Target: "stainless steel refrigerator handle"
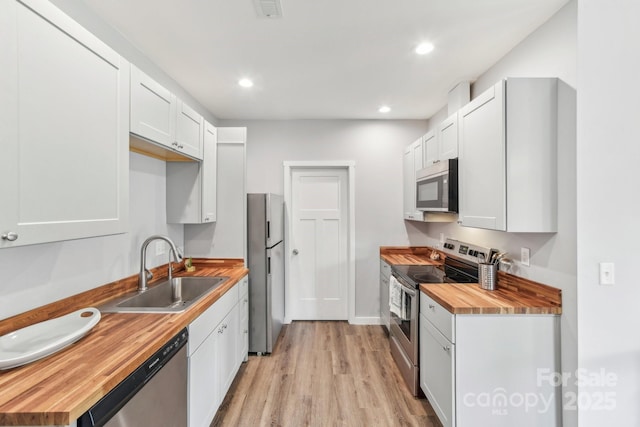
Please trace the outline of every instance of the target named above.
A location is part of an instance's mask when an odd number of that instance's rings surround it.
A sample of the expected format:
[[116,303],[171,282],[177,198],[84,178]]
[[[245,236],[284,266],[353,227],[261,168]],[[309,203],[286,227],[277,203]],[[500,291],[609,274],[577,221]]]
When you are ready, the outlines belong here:
[[298,255],[299,253],[298,249],[293,249],[292,253],[294,254],[292,255]]

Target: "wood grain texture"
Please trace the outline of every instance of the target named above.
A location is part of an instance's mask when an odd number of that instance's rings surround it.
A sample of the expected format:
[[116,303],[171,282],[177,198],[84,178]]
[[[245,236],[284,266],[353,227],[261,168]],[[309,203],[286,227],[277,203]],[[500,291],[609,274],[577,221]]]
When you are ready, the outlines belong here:
[[[482,290],[478,284],[421,284],[421,290],[454,314],[562,314],[562,293],[560,289],[509,274],[500,270],[498,274],[497,289],[493,291]],[[442,263],[446,257],[445,253],[429,247],[380,247],[380,258],[391,265],[437,265]],[[439,252],[440,256],[440,261],[434,261],[429,258],[431,251]]]
[[[380,247],[380,258],[391,265],[441,265],[446,255],[443,253],[432,248],[426,247]],[[436,260],[429,259],[432,252],[438,253],[440,259]]]
[[547,298],[543,295],[526,291],[522,292],[512,289],[501,287],[493,291],[488,291],[481,288],[479,284],[421,284],[419,289],[452,313],[457,314],[562,314],[561,304],[554,298]]
[[[209,307],[248,273],[241,260],[224,260],[220,262],[210,262],[206,260],[193,260],[197,268],[194,273],[177,272],[176,276],[228,276],[229,280],[184,312],[175,314],[145,314],[125,313],[103,314],[99,323],[83,338],[69,347],[51,356],[24,366],[0,372],[0,425],[39,425],[68,424],[76,419],[119,383],[172,337]],[[68,311],[104,302],[105,295],[118,296],[130,289],[132,277],[110,284],[117,289],[94,290],[98,303],[90,300],[92,290],[77,297],[83,301],[79,307],[73,297],[63,300],[72,306]],[[63,303],[59,302],[46,306],[45,313],[64,313]],[[35,309],[28,319],[41,318]]]
[[388,338],[382,327],[353,325],[343,322],[313,321],[297,321],[284,327],[271,356],[250,356],[248,363],[244,364],[226,396],[211,426],[311,426],[411,426],[436,427],[441,425],[427,400],[414,398],[405,384],[390,354]]

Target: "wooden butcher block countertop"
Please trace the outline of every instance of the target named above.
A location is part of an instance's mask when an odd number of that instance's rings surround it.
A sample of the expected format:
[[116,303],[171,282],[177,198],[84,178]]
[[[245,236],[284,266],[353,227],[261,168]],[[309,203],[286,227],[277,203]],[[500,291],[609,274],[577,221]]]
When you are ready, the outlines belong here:
[[421,284],[419,289],[441,305],[450,312],[454,314],[561,314],[560,289],[557,293],[557,298],[553,295],[538,294],[524,290],[516,290],[498,287],[496,290],[490,291],[482,289],[479,284],[461,284],[448,283],[444,284]]
[[[498,274],[497,289],[493,291],[488,291],[481,288],[479,284],[457,284],[453,283],[433,284],[421,284],[419,289],[453,314],[561,314],[561,290],[523,278],[500,271]],[[380,258],[392,265],[441,265],[447,254],[433,248],[427,247],[380,247]],[[438,253],[440,259],[435,261],[430,258],[431,252]]]
[[[442,264],[442,256],[437,250],[427,247],[380,247],[380,257],[386,262],[391,265],[438,265]],[[438,253],[438,259],[430,259],[431,252]]]
[[[24,366],[0,372],[0,426],[11,425],[66,425],[73,422],[132,372],[171,338],[201,314],[248,273],[241,260],[193,260],[197,270],[193,273],[179,272],[175,276],[229,276],[227,281],[184,312],[172,314],[103,313],[100,322],[82,339],[56,354]],[[0,321],[0,335],[22,327],[92,305],[98,306],[115,297],[134,290],[137,285],[137,275],[127,278],[8,319]],[[166,275],[166,267],[159,267],[153,270],[158,282]]]

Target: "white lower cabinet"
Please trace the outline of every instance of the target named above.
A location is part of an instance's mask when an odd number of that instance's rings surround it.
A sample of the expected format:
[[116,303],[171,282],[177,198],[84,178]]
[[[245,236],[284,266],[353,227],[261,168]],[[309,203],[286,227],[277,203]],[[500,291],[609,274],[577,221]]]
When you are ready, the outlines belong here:
[[427,320],[425,316],[420,314],[420,340],[421,344],[420,361],[420,385],[441,422],[445,427],[454,425],[454,403],[453,386],[454,382],[455,346]]
[[554,315],[452,314],[422,292],[420,298],[420,386],[444,426],[470,427],[479,426],[505,427],[520,426],[540,426],[551,427],[561,425],[561,389],[553,385],[552,376],[560,372],[559,353],[559,317]]
[[248,329],[249,325],[248,321],[249,307],[248,284],[248,276],[245,276],[240,283],[239,317],[240,318],[238,336],[237,346],[238,354],[237,358],[240,360],[247,361],[248,357]]
[[246,358],[246,354],[239,351],[239,343],[246,339],[247,335],[242,333],[242,326],[241,319],[248,306],[242,302],[241,293],[246,292],[246,276],[189,325],[188,358],[189,373],[188,378],[188,427],[202,427],[209,426],[235,377],[241,364]]

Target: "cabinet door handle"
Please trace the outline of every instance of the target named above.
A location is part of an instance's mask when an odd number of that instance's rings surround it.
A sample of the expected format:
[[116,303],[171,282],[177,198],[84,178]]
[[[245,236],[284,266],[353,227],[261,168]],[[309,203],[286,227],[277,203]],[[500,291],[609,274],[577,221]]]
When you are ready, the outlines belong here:
[[450,353],[450,348],[451,350],[450,346],[443,346],[443,350],[448,353],[449,351]]
[[218,331],[219,334],[222,334],[223,332],[223,328],[219,328]]
[[435,305],[431,304],[428,305],[429,309],[435,310],[433,309],[435,309]]
[[171,145],[175,147],[179,146],[178,145],[178,143],[177,142],[173,142]]
[[179,145],[178,146],[179,149],[183,149],[185,147],[181,144]]
[[14,232],[7,232],[9,233],[2,234],[1,238],[4,240],[10,241],[14,241],[18,239],[18,234]]

